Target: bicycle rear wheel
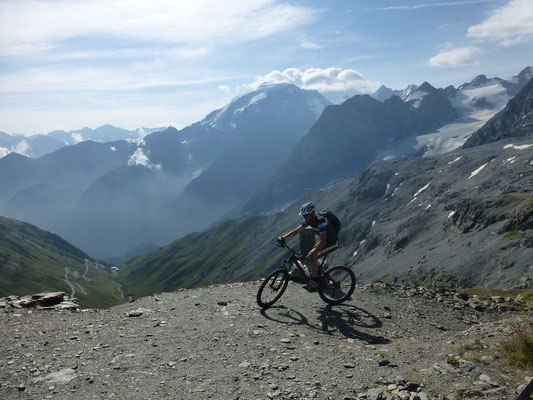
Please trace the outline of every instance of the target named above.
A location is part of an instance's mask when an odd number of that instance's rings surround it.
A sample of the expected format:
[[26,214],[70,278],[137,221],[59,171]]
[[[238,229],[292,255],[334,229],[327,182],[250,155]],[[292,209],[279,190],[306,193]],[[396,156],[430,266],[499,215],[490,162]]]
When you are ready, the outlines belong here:
[[268,275],[262,283],[258,291],[257,296],[257,302],[260,307],[265,308],[271,307],[275,302],[277,302],[284,292],[287,286],[289,279],[289,275],[286,269],[281,268],[275,271]]
[[318,291],[321,299],[330,304],[339,304],[350,298],[355,288],[356,280],[355,276],[352,270],[345,266],[335,266],[326,271],[322,277]]

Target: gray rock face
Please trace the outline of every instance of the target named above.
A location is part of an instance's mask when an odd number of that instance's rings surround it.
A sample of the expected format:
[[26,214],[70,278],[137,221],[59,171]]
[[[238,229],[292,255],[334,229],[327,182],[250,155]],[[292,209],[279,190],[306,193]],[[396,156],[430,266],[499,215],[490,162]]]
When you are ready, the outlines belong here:
[[[466,301],[454,292],[377,284],[357,287],[351,300],[342,305],[331,307],[322,302],[316,294],[309,293],[293,282],[275,307],[262,312],[255,303],[258,281],[187,290],[138,299],[135,306],[144,313],[135,318],[129,318],[130,303],[100,311],[65,313],[21,309],[0,314],[0,399],[18,398],[21,391],[28,398],[92,399],[96,398],[265,399],[452,399],[474,393],[491,400],[516,397],[514,392],[524,381],[523,372],[503,366],[501,358],[496,363],[500,341],[512,334],[509,328],[528,320],[527,308],[517,313],[503,312],[489,305],[500,300],[487,300],[490,304],[481,312],[468,307],[454,308],[455,301]],[[380,317],[385,309],[392,314],[391,320]],[[467,353],[464,348],[480,348],[478,353]],[[435,365],[447,371],[444,375]],[[226,301],[225,307],[216,303]]]
[[[280,214],[246,217],[217,227],[196,236],[177,241],[149,257],[138,260],[134,266],[124,268],[137,286],[153,274],[172,277],[153,291],[179,287],[186,274],[195,271],[193,277],[187,276],[186,282],[202,283],[202,277],[210,276],[220,283],[249,276],[252,270],[259,275],[280,266],[284,253],[275,247],[273,238],[294,228],[299,222],[298,212],[303,202],[312,201],[319,207],[331,209],[341,219],[340,248],[331,256],[330,263],[347,264],[353,268],[360,283],[369,283],[379,278],[390,282],[458,287],[472,286],[509,288],[533,286],[533,232],[532,228],[533,156],[533,136],[510,139],[432,157],[393,161],[374,162],[357,177],[336,184],[295,201]],[[219,245],[219,237],[239,238],[237,245],[229,250]],[[194,255],[188,258],[182,255],[187,252]]]

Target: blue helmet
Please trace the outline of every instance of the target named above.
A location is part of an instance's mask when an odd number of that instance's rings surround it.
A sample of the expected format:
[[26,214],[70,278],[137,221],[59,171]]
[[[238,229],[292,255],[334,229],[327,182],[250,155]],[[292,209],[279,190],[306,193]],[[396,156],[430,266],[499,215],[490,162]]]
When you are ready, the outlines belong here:
[[300,210],[299,215],[304,216],[310,214],[315,211],[315,206],[312,202],[308,202],[303,205]]

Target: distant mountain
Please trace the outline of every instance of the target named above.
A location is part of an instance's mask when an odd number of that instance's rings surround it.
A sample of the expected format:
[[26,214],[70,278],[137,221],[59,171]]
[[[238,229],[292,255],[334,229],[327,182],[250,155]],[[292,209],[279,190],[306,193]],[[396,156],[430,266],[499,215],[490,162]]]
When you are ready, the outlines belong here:
[[262,85],[255,91],[238,98],[222,109],[210,114],[202,121],[182,131],[192,150],[201,143],[201,150],[197,152],[201,158],[216,155],[213,162],[188,184],[183,194],[175,203],[176,216],[183,224],[182,234],[205,227],[217,220],[231,209],[248,198],[268,180],[286,159],[294,147],[319,117],[325,107],[332,104],[316,91],[308,91],[289,84]]
[[383,85],[375,92],[370,96],[378,100],[383,101],[388,99],[393,96],[397,96],[401,98],[401,99],[405,99],[410,93],[416,90],[418,86],[414,84],[409,84],[405,89],[401,90],[395,90],[387,87]]
[[31,136],[15,135],[10,135],[4,132],[0,132],[0,158],[12,152],[15,152],[33,158],[38,158],[67,145],[74,145],[84,141],[90,140],[100,142],[110,142],[130,139],[135,140],[141,138],[150,133],[165,129],[163,128],[140,128],[134,131],[130,131],[107,124],[94,130],[86,127],[80,130],[76,130],[67,132],[61,130],[57,131],[53,131],[47,134],[40,134]]
[[293,85],[263,85],[255,91],[235,99],[224,108],[211,113],[203,120],[180,131],[172,127],[146,135],[142,138],[105,143],[88,141],[65,147],[37,159],[12,154],[0,159],[0,212],[7,216],[31,222],[60,234],[95,257],[121,257],[132,248],[147,243],[162,245],[189,232],[202,229],[219,219],[226,211],[244,200],[272,174],[329,103],[315,91],[304,91]]
[[[532,287],[533,275],[529,269],[533,255],[533,175],[530,164],[533,135],[525,137],[509,139],[442,155],[394,161],[375,161],[359,175],[298,199],[281,213],[247,217],[225,222],[202,233],[191,234],[144,257],[138,257],[121,268],[119,278],[128,294],[141,296],[174,289],[258,278],[278,266],[284,253],[275,244],[275,237],[297,226],[299,222],[298,211],[303,202],[312,201],[320,208],[330,208],[341,220],[343,225],[340,235],[341,248],[331,256],[330,264],[346,264],[354,270],[360,284],[380,279],[390,282],[450,287]],[[292,239],[292,244],[297,247],[297,239]]]
[[394,145],[399,140],[416,136],[435,128],[457,117],[456,111],[447,99],[446,90],[436,89],[426,82],[403,101],[396,95],[383,102],[374,99],[367,95],[354,97],[340,105],[328,107],[306,135],[295,148],[273,178],[244,205],[244,212],[255,213],[269,210],[275,207],[279,207],[309,191],[313,191],[336,180],[344,179],[358,173],[378,157],[380,151]]
[[533,132],[533,68],[532,71],[532,77],[529,81],[517,95],[507,103],[506,107],[489,120],[485,125],[469,137],[463,147],[468,148],[514,136],[523,136]]
[[0,195],[0,212],[10,217],[28,221],[64,235],[61,221],[87,188],[98,177],[127,162],[136,147],[133,143],[117,142],[108,144],[86,141],[74,146],[64,147],[54,152],[37,159],[30,158],[12,153],[0,160],[0,184],[2,188]]
[[[530,81],[501,114],[502,124],[487,123],[487,127],[501,128],[508,134],[496,136],[488,143],[456,150],[447,154],[393,161],[375,161],[354,178],[347,179],[304,196],[289,204],[283,212],[259,216],[247,216],[224,222],[202,233],[191,234],[143,257],[138,257],[121,268],[119,278],[128,293],[138,296],[174,289],[258,278],[279,265],[284,251],[276,250],[274,238],[298,225],[298,209],[303,202],[312,201],[319,207],[332,209],[342,221],[340,236],[341,248],[331,256],[330,263],[343,263],[353,268],[361,284],[379,279],[391,282],[450,287],[484,287],[521,288],[533,286],[533,275],[530,268],[533,254],[533,173],[531,166],[533,135],[529,120],[531,109]],[[366,102],[366,116],[376,104],[371,98],[355,97],[349,102]],[[337,120],[341,121],[345,107],[328,107],[312,131],[330,111],[339,113]],[[390,100],[398,107],[412,107],[394,97]]]
[[93,307],[102,308],[118,304],[124,301],[108,270],[96,261],[58,236],[26,223],[11,219],[0,217],[0,297],[11,295],[21,296],[46,291],[63,291],[70,295],[74,294],[82,307]]
[[[447,87],[444,91],[453,108],[457,111],[457,118],[435,129],[421,135],[394,143],[392,146],[380,152],[378,159],[394,159],[406,157],[442,154],[461,147],[472,133],[479,129],[493,116],[505,106],[508,101],[520,91],[527,81],[528,76],[533,76],[533,67],[526,67],[517,75],[506,79],[496,78],[488,78],[484,75],[477,76],[470,82],[460,85],[457,89],[452,86]],[[403,100],[413,99],[413,95],[402,96]]]

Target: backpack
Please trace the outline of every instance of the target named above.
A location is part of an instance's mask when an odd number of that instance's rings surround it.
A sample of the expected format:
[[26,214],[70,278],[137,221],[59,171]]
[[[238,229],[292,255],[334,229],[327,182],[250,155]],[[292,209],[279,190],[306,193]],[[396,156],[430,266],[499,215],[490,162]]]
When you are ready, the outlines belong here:
[[321,216],[323,216],[327,218],[335,229],[337,233],[340,231],[341,227],[341,222],[330,210],[326,209],[318,213]]

